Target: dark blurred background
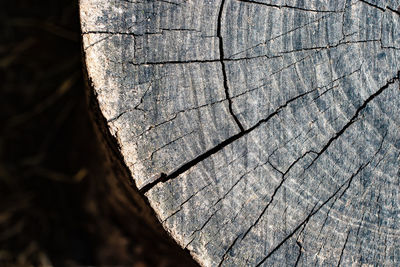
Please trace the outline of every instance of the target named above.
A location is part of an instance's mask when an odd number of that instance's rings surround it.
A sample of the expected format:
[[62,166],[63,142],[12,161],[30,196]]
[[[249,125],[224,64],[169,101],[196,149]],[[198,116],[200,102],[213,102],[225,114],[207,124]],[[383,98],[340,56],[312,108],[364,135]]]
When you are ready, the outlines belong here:
[[0,266],[80,266],[85,265],[106,266],[189,266],[194,264],[186,252],[180,249],[165,235],[156,231],[138,215],[122,208],[118,213],[114,210],[115,204],[107,196],[113,194],[105,181],[112,179],[113,170],[107,167],[89,115],[82,69],[78,7],[78,0],[38,1],[16,0],[1,2],[0,7],[0,202]]

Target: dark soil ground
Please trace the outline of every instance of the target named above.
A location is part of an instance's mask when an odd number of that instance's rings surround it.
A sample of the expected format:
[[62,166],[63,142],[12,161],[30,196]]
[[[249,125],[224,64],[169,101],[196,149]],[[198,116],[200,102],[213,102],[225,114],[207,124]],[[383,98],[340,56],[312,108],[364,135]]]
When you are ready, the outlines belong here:
[[0,266],[72,266],[76,265],[117,266],[190,266],[194,264],[187,254],[153,230],[139,216],[127,213],[123,224],[132,226],[128,232],[120,230],[120,223],[113,218],[112,206],[104,196],[106,191],[102,182],[110,171],[103,166],[104,159],[88,113],[82,69],[78,9],[78,2],[73,0],[43,1],[16,0],[1,2],[0,7],[0,212]]

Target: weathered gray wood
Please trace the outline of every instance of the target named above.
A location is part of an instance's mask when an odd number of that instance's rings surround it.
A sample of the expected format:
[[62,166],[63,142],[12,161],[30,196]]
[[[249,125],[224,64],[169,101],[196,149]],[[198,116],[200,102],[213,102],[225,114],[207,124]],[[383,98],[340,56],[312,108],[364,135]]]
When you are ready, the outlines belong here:
[[138,188],[144,193],[165,228],[182,247],[187,248],[198,262],[205,266],[260,265],[266,266],[361,265],[400,266],[400,115],[400,21],[399,0],[313,0],[296,1],[292,0],[153,1],[147,0],[80,0],[84,50],[88,73],[110,131],[117,139],[126,163]]

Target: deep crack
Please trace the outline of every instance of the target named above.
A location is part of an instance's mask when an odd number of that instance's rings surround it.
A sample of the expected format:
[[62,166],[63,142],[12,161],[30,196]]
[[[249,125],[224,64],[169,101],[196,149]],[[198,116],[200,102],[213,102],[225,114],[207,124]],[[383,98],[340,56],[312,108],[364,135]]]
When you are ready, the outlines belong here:
[[240,129],[241,132],[243,132],[244,128],[239,120],[236,116],[233,111],[232,105],[232,101],[229,94],[229,89],[227,76],[225,63],[224,60],[225,56],[224,55],[224,50],[223,39],[221,31],[222,15],[225,2],[225,0],[221,0],[221,2],[218,15],[217,24],[217,36],[219,40],[219,48],[220,62],[222,70],[223,78],[223,83],[225,91],[226,99],[228,100],[229,106],[229,111],[236,123]]
[[197,164],[207,158],[221,150],[228,145],[232,143],[238,139],[248,134],[263,124],[267,122],[272,118],[278,114],[281,110],[287,106],[292,102],[305,96],[315,91],[317,88],[311,90],[301,94],[289,100],[277,108],[274,112],[270,113],[267,117],[259,121],[253,126],[232,136],[190,161],[184,164],[168,175],[162,175],[157,179],[149,183],[140,189],[141,193],[146,193],[157,184],[166,182],[173,179],[177,177]]

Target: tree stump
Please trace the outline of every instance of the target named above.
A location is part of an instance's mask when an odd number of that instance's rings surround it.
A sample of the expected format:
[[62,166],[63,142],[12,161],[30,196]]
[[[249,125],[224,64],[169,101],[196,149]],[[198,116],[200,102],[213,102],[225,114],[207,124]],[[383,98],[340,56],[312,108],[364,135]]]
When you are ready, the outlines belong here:
[[303,0],[253,0],[196,1],[192,0],[80,0],[83,45],[88,75],[107,128],[118,144],[124,163],[130,171],[135,185],[148,201],[166,231],[203,266],[312,266],[316,265],[371,266],[400,266],[400,260],[400,170],[400,87],[400,0]]

